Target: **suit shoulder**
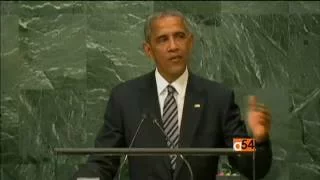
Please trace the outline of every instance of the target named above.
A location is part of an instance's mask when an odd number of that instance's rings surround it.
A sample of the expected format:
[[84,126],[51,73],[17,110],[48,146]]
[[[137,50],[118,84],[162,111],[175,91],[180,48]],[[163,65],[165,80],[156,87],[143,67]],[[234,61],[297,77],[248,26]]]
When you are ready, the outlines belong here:
[[114,87],[112,89],[112,93],[121,94],[121,95],[126,94],[134,93],[138,91],[139,91],[140,88],[144,86],[144,84],[149,76],[150,76],[149,72],[148,74],[141,75],[132,79],[126,81],[118,84]]
[[225,94],[225,93],[228,94],[233,92],[233,90],[222,83],[212,80],[211,80],[198,76],[199,75],[195,75],[195,79],[200,85],[201,83],[202,88],[206,90],[208,92],[217,92]]

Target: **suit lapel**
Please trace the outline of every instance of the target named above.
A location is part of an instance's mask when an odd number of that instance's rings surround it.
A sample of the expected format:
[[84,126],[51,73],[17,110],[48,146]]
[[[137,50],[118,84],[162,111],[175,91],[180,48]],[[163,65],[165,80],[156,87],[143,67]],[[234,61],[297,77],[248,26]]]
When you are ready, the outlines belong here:
[[154,72],[153,70],[152,72],[146,75],[145,83],[140,92],[140,98],[138,98],[142,101],[140,102],[141,108],[141,114],[146,114],[149,116],[148,120],[152,122],[153,118],[161,119],[161,115],[158,97],[156,83]]
[[[190,147],[194,136],[198,127],[204,107],[205,100],[205,96],[200,86],[202,84],[197,84],[196,80],[194,75],[190,73],[187,86],[182,119],[180,131],[180,138],[179,147],[184,148]],[[178,157],[177,160],[177,164],[176,169],[174,175],[174,179],[176,178],[179,173],[183,163],[182,159]]]
[[[201,88],[201,84],[197,83],[196,76],[190,72],[189,74],[184,104],[180,132],[180,136],[179,147],[183,148],[186,147],[190,147],[194,136],[198,127],[199,122],[204,108],[205,102],[205,95]],[[145,84],[141,90],[140,95],[141,103],[141,114],[146,113],[151,114],[152,118],[148,118],[147,120],[150,125],[152,129],[156,127],[156,125],[153,126],[153,122],[154,118],[161,120],[161,114],[158,97],[155,76],[154,71],[146,75],[146,79]],[[155,142],[160,142],[156,145],[159,147],[167,147],[164,135],[163,136],[159,129],[158,133],[154,133]],[[174,180],[178,175],[183,163],[182,159],[177,157],[177,162],[176,169],[174,173]],[[164,156],[163,160],[163,164],[169,172],[170,166],[170,161],[169,156]]]
[[[161,118],[161,113],[159,104],[158,95],[154,71],[150,72],[152,73],[147,74],[145,83],[146,83],[144,87],[142,88],[140,92],[141,106],[140,111],[141,109],[141,114],[147,114],[148,118],[146,119],[150,129],[154,129],[154,131],[152,135],[155,140],[154,143],[155,141],[157,147],[167,147],[166,141],[164,136],[159,128],[155,125],[153,121],[156,117],[156,119],[162,121]],[[169,172],[170,166],[170,161],[169,156],[163,156],[163,164]]]

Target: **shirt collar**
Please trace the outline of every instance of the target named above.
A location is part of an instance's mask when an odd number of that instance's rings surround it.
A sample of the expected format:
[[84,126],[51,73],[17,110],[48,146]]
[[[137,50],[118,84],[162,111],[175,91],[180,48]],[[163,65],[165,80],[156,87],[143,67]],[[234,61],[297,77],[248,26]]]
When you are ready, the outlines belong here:
[[[185,92],[187,84],[188,78],[189,73],[187,68],[186,68],[183,74],[177,79],[173,82],[171,84],[176,90],[178,94],[182,94]],[[155,76],[156,80],[157,88],[158,95],[160,95],[166,92],[166,89],[169,84],[166,80],[162,77],[157,68],[156,67]]]

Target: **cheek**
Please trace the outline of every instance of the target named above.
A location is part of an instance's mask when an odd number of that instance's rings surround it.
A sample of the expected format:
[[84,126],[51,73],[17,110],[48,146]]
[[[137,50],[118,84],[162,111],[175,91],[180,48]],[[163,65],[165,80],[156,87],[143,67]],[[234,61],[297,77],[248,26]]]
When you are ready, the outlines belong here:
[[158,50],[157,51],[153,51],[155,52],[153,53],[155,58],[159,60],[157,61],[164,61],[162,60],[166,59],[166,55],[164,51]]
[[186,50],[189,54],[191,52],[193,47],[193,44],[190,40],[188,43],[187,41]]
[[164,60],[164,56],[162,54],[158,53],[154,53],[154,61],[157,65],[162,67],[167,66],[166,64],[168,63],[165,61]]

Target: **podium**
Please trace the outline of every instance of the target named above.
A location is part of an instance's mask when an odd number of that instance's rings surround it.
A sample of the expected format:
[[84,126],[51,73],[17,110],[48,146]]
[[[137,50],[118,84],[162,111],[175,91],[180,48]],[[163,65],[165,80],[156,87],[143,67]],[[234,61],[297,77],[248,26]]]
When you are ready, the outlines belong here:
[[[160,156],[179,155],[183,157],[192,156],[231,156],[248,155],[252,155],[252,159],[253,163],[252,172],[253,177],[255,177],[255,152],[251,152],[237,151],[231,148],[174,148],[176,149],[168,148],[54,148],[53,152],[55,153],[56,158],[55,162],[59,161],[58,160],[59,156],[83,156],[87,155],[110,156],[119,156],[121,157],[126,155],[129,156]],[[242,176],[216,176],[216,180],[246,180],[246,178]],[[55,180],[63,180],[58,178],[58,174],[59,172],[55,171]],[[55,163],[55,169],[56,171],[59,164]],[[70,172],[71,175],[74,172]],[[118,178],[113,178],[116,180]]]

